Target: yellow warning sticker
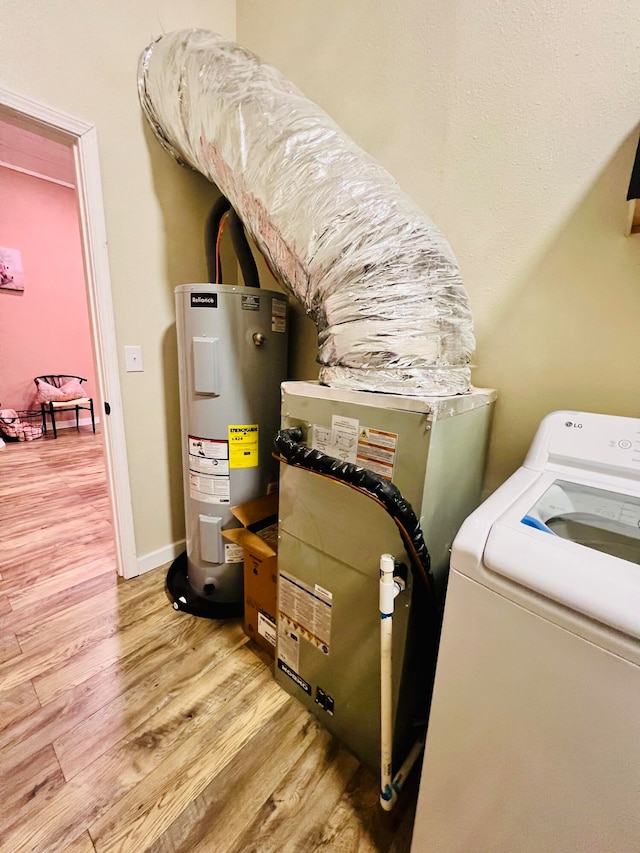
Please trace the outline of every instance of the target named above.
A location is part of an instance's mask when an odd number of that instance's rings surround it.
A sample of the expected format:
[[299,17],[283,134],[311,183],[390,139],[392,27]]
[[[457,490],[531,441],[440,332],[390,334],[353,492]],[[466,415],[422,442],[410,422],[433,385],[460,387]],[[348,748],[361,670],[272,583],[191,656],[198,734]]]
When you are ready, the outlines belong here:
[[229,452],[229,468],[246,468],[257,467],[259,463],[258,458],[258,449],[259,427],[256,423],[251,425],[229,425],[228,430]]

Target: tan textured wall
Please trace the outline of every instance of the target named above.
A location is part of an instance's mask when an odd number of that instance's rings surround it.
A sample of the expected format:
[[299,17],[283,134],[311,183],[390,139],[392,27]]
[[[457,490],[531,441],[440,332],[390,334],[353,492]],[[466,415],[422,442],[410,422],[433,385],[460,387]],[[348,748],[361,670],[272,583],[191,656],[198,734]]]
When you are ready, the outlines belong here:
[[[559,4],[550,0],[483,4],[468,0],[448,4],[422,0],[399,3],[327,0],[320,4],[277,0],[238,0],[237,40],[273,64],[319,104],[365,149],[380,160],[448,236],[458,257],[475,317],[477,340],[475,384],[497,387],[499,394],[487,482],[492,490],[520,464],[540,419],[551,410],[566,407],[640,417],[640,236],[625,240],[626,192],[638,137],[638,83],[640,20],[631,1],[611,0],[604,11],[596,0]],[[298,376],[313,375],[314,329],[308,325],[294,365]]]

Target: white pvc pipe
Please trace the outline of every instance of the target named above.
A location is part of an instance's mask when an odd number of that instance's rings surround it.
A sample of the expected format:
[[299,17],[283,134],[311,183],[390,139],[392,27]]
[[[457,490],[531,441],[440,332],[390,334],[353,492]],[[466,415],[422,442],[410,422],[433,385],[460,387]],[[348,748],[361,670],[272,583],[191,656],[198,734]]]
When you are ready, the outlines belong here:
[[398,579],[394,578],[395,562],[393,555],[385,554],[380,557],[380,582],[379,587],[380,599],[381,639],[381,784],[380,803],[384,810],[389,811],[395,806],[398,795],[411,769],[420,755],[424,746],[424,738],[417,740],[396,775],[392,776],[393,720],[392,645],[392,631],[394,604],[395,597],[405,588]]
[[393,806],[397,796],[392,787],[393,708],[392,695],[392,617],[394,606],[394,599],[398,592],[394,579],[395,561],[393,555],[383,554],[380,559],[380,582],[381,668],[381,788],[380,802],[383,808],[389,811]]
[[[399,770],[393,778],[391,785],[393,792],[398,796],[413,766],[423,751],[425,744],[425,738],[424,736],[416,741]],[[392,802],[395,804],[395,800]]]

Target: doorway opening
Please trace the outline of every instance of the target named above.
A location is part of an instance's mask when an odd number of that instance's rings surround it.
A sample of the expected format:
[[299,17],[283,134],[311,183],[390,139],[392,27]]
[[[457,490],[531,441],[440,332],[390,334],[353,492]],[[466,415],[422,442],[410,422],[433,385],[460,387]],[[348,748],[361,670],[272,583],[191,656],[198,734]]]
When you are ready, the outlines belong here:
[[[0,121],[26,135],[55,143],[59,152],[68,154],[71,181],[60,175],[53,179],[75,187],[77,203],[89,330],[95,375],[95,402],[100,424],[104,449],[106,475],[114,534],[117,570],[125,579],[139,574],[135,545],[129,476],[127,462],[109,269],[96,131],[94,126],[37,102],[0,89]],[[26,174],[36,171],[20,164],[17,168]]]

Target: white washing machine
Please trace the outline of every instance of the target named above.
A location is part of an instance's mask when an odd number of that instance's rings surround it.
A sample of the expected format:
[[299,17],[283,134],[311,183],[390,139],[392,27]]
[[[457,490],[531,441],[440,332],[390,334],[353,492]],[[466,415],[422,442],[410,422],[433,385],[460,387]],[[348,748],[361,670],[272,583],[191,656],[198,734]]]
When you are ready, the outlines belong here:
[[640,420],[576,412],[554,412],[543,421],[523,466],[466,520],[453,543],[449,584],[411,853],[443,853],[610,851],[640,851]]

